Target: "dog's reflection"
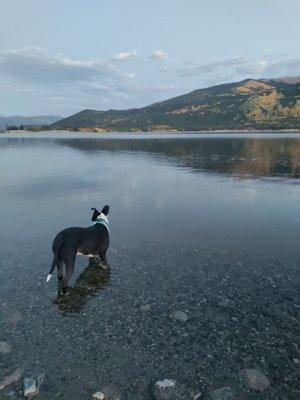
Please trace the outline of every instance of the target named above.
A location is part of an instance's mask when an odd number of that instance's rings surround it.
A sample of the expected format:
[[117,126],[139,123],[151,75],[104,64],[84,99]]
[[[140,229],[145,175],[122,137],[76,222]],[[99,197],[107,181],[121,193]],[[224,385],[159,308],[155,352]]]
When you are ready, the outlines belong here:
[[103,269],[97,259],[91,258],[87,267],[81,274],[77,280],[73,288],[69,288],[66,294],[63,296],[60,285],[58,288],[58,294],[54,302],[58,307],[59,311],[63,313],[79,313],[84,307],[89,300],[91,298],[96,295],[97,292],[104,289],[109,284],[110,278],[110,268]]

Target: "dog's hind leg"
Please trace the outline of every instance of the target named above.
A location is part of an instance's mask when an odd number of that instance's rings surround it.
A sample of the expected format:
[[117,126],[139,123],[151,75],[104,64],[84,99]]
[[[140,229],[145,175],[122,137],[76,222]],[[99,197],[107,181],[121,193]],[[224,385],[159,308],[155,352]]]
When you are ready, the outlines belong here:
[[68,286],[68,283],[73,273],[75,265],[76,255],[77,252],[76,249],[68,249],[65,254],[64,260],[65,262],[66,272],[63,278],[62,283],[62,285],[65,292]]
[[57,276],[59,283],[61,283],[63,279],[64,275],[64,263],[62,259],[59,259],[57,263]]

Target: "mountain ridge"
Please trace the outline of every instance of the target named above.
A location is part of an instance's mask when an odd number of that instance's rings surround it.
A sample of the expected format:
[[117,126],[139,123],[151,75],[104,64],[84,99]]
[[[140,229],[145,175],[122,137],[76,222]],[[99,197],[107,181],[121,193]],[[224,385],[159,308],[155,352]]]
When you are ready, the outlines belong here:
[[213,130],[224,130],[231,129],[235,130],[292,129],[300,129],[300,77],[285,77],[272,79],[254,79],[250,78],[239,82],[227,83],[197,90],[143,107],[120,110],[113,109],[101,111],[87,109],[68,117],[55,122],[50,125],[50,129],[64,129],[106,131],[190,131]]
[[4,129],[8,126],[14,126],[18,127],[21,125],[25,126],[46,125],[51,124],[61,119],[61,116],[49,115],[25,116],[16,115],[10,116],[6,116],[0,115],[0,129]]

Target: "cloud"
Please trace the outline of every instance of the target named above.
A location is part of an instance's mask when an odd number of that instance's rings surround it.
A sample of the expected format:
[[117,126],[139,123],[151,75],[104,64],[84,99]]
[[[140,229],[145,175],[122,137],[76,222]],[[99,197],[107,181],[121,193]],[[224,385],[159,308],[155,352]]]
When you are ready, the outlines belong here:
[[200,65],[189,65],[185,67],[178,70],[179,75],[183,77],[195,76],[198,75],[205,74],[213,72],[222,67],[224,68],[240,66],[241,65],[247,65],[248,61],[244,58],[241,56],[237,56],[230,58],[226,59],[222,59],[222,60],[209,63]]
[[178,70],[179,77],[189,77],[201,75],[209,76],[210,74],[222,71],[222,74],[225,75],[225,71],[231,72],[231,76],[236,76],[236,75],[242,79],[249,77],[273,77],[286,75],[289,76],[300,75],[300,58],[287,60],[277,60],[272,56],[265,56],[263,58],[251,59],[240,56],[238,56],[209,63],[200,65],[190,64]]
[[252,61],[245,65],[237,67],[237,71],[241,74],[256,76],[270,77],[285,76],[300,76],[300,58],[295,58],[297,59],[283,60],[276,61],[264,60]]
[[150,59],[157,61],[165,61],[167,58],[166,54],[161,50],[156,50],[152,52],[150,56]]
[[113,57],[112,58],[113,61],[126,61],[131,60],[137,57],[137,55],[136,51],[133,51],[129,52],[122,52]]
[[11,50],[0,53],[0,73],[11,76],[15,79],[25,82],[42,85],[71,83],[81,81],[90,81],[96,79],[113,79],[120,78],[120,75],[110,63],[98,60],[84,61],[72,60],[60,54],[50,54],[47,49],[29,47],[19,50]]
[[[9,96],[9,103],[14,110],[19,102],[18,107],[26,110],[43,108],[48,112],[47,108],[56,112],[65,113],[60,108],[63,97],[65,101],[64,109],[71,110],[82,103],[82,108],[86,108],[86,104],[94,103],[94,109],[108,105],[112,107],[126,107],[126,100],[131,99],[133,82],[136,73],[128,71],[121,71],[110,61],[96,59],[87,61],[75,60],[60,54],[50,53],[47,49],[32,47],[27,47],[22,49],[5,51],[0,53],[0,69],[1,103],[3,98]],[[21,95],[16,97],[17,92]]]

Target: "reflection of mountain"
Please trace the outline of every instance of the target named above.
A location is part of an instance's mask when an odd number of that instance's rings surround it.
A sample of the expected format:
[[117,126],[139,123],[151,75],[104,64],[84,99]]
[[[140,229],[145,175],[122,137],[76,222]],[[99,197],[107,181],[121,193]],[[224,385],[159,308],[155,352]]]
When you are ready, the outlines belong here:
[[96,295],[98,291],[103,290],[109,284],[110,276],[110,270],[108,269],[105,270],[100,268],[98,264],[91,261],[88,266],[82,273],[77,280],[73,288],[70,288],[66,296],[60,296],[59,294],[55,302],[57,305],[59,310],[64,313],[77,313],[81,311],[89,300],[91,298]]
[[109,110],[105,111],[85,110],[56,122],[50,126],[55,129],[77,129],[88,130],[92,128],[98,131],[192,131],[226,129],[300,129],[300,81],[298,77],[275,80],[259,80],[249,79],[239,82],[225,84],[197,90],[187,94],[156,103],[146,107],[124,110]]
[[247,138],[226,137],[218,138],[212,135],[211,137],[193,138],[178,138],[140,139],[136,138],[112,139],[107,138],[95,139],[23,139],[10,138],[1,140],[1,146],[12,145],[32,146],[36,145],[41,146],[47,144],[62,145],[86,152],[94,152],[105,151],[126,153],[134,155],[140,153],[146,154],[166,162],[171,162],[179,166],[199,171],[233,175],[243,177],[251,176],[256,177],[283,177],[300,178],[300,140],[296,138],[261,138],[257,137]]
[[265,176],[274,177],[285,177],[300,178],[300,140],[296,139],[233,139],[229,138],[221,139],[208,138],[199,140],[191,139],[160,139],[150,140],[146,139],[138,140],[125,139],[119,140],[116,139],[112,140],[103,139],[99,140],[62,140],[61,142],[69,146],[75,147],[80,150],[91,151],[104,151],[127,152],[147,153],[165,160],[174,162],[178,165],[200,171],[219,173],[224,173],[237,176],[244,177],[250,176],[255,177],[261,177]]

